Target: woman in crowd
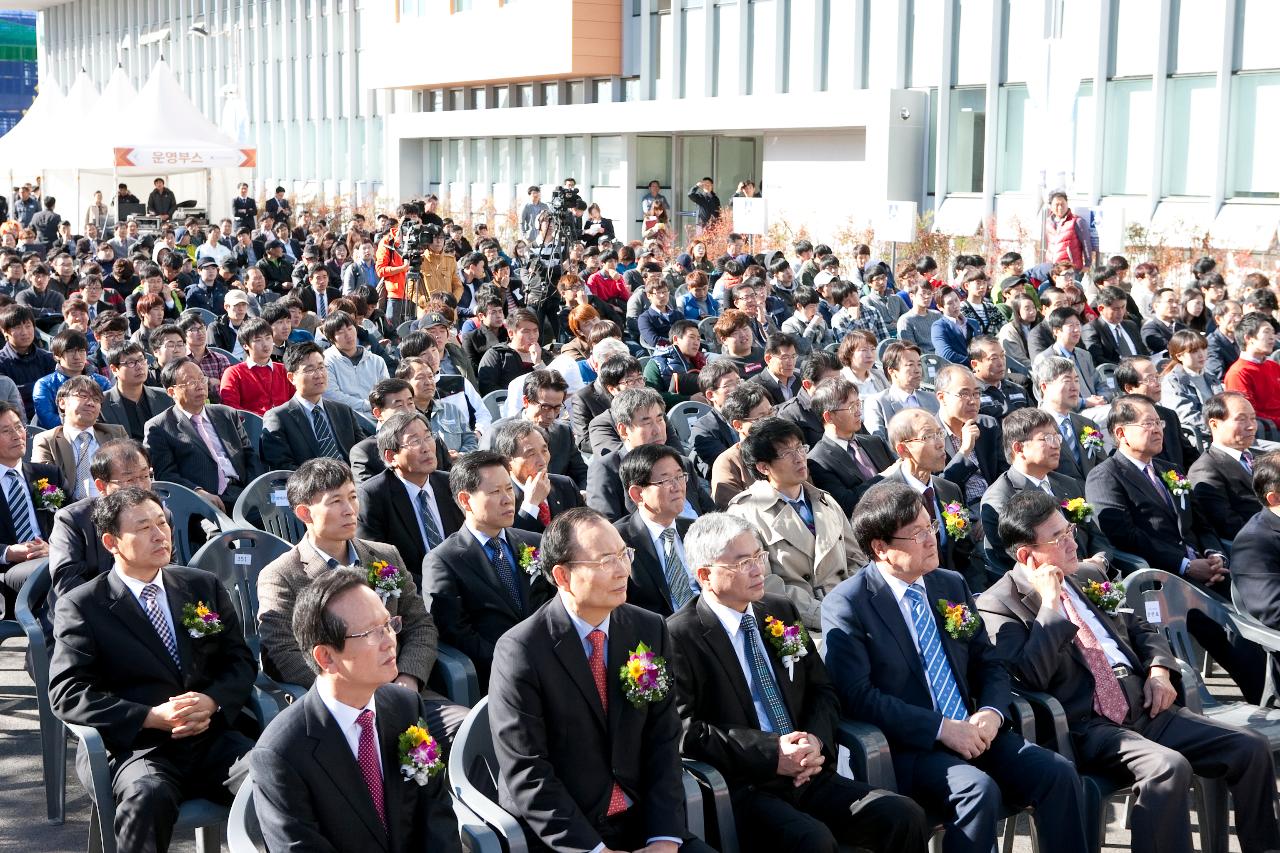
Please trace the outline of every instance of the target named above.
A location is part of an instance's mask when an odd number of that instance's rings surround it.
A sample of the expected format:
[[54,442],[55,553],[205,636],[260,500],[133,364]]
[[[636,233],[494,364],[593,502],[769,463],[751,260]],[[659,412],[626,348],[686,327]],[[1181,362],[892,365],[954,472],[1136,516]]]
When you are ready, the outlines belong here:
[[1184,431],[1193,434],[1207,434],[1202,412],[1204,403],[1215,394],[1223,390],[1221,384],[1204,373],[1208,347],[1205,337],[1194,330],[1184,329],[1174,333],[1168,345],[1169,358],[1162,373],[1162,404],[1175,410]]

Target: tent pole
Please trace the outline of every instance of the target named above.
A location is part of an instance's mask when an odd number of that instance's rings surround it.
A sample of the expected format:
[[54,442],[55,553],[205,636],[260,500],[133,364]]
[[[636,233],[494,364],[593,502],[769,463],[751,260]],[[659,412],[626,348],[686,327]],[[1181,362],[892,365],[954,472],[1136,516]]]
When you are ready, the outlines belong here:
[[206,220],[209,225],[213,224],[214,218],[212,207],[212,168],[205,168],[206,178]]

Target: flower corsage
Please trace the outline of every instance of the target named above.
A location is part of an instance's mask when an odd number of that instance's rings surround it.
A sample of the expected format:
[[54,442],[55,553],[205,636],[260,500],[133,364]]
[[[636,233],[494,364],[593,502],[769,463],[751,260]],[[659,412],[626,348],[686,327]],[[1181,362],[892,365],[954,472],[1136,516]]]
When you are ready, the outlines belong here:
[[1106,581],[1100,583],[1096,581],[1090,580],[1082,584],[1082,590],[1086,597],[1096,606],[1108,614],[1113,614],[1125,602],[1125,589],[1123,583]]
[[1104,450],[1104,444],[1101,434],[1095,428],[1088,426],[1084,426],[1080,432],[1079,441],[1082,448],[1092,456],[1096,455]]
[[1179,474],[1176,470],[1170,469],[1161,474],[1161,478],[1173,496],[1179,498],[1181,509],[1186,510],[1186,495],[1191,492],[1192,486],[1188,478]]
[[950,537],[958,539],[968,536],[971,518],[968,509],[960,503],[952,502],[943,506],[942,517],[946,532]]
[[217,612],[211,610],[202,600],[194,604],[188,602],[183,606],[182,617],[182,625],[191,637],[197,639],[207,637],[221,632],[224,627]]
[[766,635],[770,642],[781,657],[790,679],[794,680],[793,665],[808,653],[807,645],[809,638],[807,631],[801,623],[787,625],[772,616],[765,616]]
[[56,510],[62,507],[67,499],[64,490],[50,484],[47,478],[42,478],[34,482],[34,498],[39,509]]
[[419,720],[418,725],[410,727],[399,736],[399,748],[400,770],[405,782],[414,781],[420,786],[426,785],[432,777],[444,769],[442,750],[438,742],[429,734],[423,721]]
[[530,545],[524,545],[519,549],[518,564],[521,570],[531,577],[535,577],[541,574],[541,568],[540,551],[537,547]]
[[1061,503],[1061,506],[1068,521],[1078,525],[1088,522],[1092,518],[1094,511],[1093,507],[1081,497],[1070,499]]
[[401,594],[405,581],[405,574],[397,567],[383,560],[377,560],[370,564],[367,573],[367,579],[370,585],[380,597],[385,605],[391,597],[398,598]]
[[945,599],[939,599],[937,603],[938,611],[943,616],[944,629],[951,638],[962,641],[971,638],[981,624],[980,618],[974,613],[967,603],[961,602],[951,602]]
[[642,642],[635,649],[629,653],[628,660],[619,671],[625,696],[635,708],[642,708],[646,704],[663,700],[667,695],[670,685],[665,659],[654,654],[647,645]]

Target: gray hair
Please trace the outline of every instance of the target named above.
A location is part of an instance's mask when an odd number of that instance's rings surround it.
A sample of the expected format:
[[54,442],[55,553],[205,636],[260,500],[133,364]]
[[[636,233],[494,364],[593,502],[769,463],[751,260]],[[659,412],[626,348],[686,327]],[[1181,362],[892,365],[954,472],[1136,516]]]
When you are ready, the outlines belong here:
[[1071,360],[1058,356],[1050,356],[1040,360],[1033,368],[1033,381],[1036,388],[1048,384],[1064,375],[1074,373],[1076,367]]
[[683,545],[688,567],[693,570],[716,562],[723,554],[728,542],[745,532],[749,532],[756,536],[755,528],[741,517],[724,512],[712,512],[700,516],[691,526],[683,538]]
[[522,440],[534,433],[540,434],[549,445],[549,440],[547,431],[537,424],[522,418],[517,418],[497,426],[491,440],[491,450],[509,459],[518,455],[519,446]]
[[665,406],[661,395],[651,388],[646,388],[627,389],[615,394],[611,402],[610,411],[617,426],[632,426],[635,417],[638,412],[657,406],[661,411],[665,411]]
[[379,426],[376,436],[376,442],[379,454],[385,457],[386,453],[397,454],[402,448],[402,436],[404,432],[412,423],[420,421],[426,425],[430,434],[430,422],[425,416],[416,410],[411,411],[401,410],[392,414]]
[[610,337],[601,339],[591,349],[591,361],[598,367],[611,357],[620,356],[630,356],[631,352],[623,341],[617,338]]
[[890,420],[887,426],[887,433],[890,444],[896,450],[898,445],[916,437],[914,426],[917,416],[924,415],[933,426],[940,426],[938,419],[926,410],[919,408],[904,408],[894,415]]
[[934,391],[939,392],[945,392],[955,383],[959,382],[961,378],[966,375],[973,376],[972,371],[966,366],[958,364],[947,364],[940,368],[934,378]]

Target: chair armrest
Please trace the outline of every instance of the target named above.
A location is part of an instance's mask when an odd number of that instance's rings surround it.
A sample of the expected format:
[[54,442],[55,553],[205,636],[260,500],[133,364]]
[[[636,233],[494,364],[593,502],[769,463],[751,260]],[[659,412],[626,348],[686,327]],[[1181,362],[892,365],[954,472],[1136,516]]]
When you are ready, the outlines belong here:
[[1036,724],[1034,711],[1029,702],[1015,694],[1011,700],[1010,707],[1014,729],[1020,733],[1024,739],[1030,742],[1035,742],[1036,736]]
[[1182,685],[1181,696],[1187,709],[1198,714],[1204,715],[1204,702],[1199,690],[1205,689],[1197,669],[1182,658],[1177,659]]
[[479,701],[480,695],[478,676],[474,665],[470,658],[455,648],[441,642],[437,648],[437,659],[428,680],[428,684],[456,703],[471,708]]
[[[716,848],[725,851],[738,849],[736,826],[730,794],[725,780],[717,770],[707,763],[687,758],[682,760],[685,772],[696,781],[706,794],[710,794],[715,810],[718,841]],[[703,834],[701,835],[709,844],[711,840]]]
[[[1074,760],[1065,710],[1059,701],[1048,693],[1017,688],[1015,694],[1019,700],[1032,708],[1034,724],[1047,723],[1053,749],[1070,760]],[[1030,740],[1035,739],[1036,732],[1033,728],[1032,737],[1023,736]]]
[[16,618],[28,640],[28,646],[34,670],[33,677],[37,685],[45,684],[47,690],[49,659],[47,640],[41,623],[34,611],[46,602],[32,602],[34,582],[39,574],[39,564],[48,564],[48,557],[10,567],[16,569],[22,566],[34,564],[37,568],[30,575],[18,593],[16,601]]
[[841,719],[836,728],[837,744],[848,749],[850,753],[850,766],[855,777],[875,787],[896,791],[896,780],[887,739],[877,727],[866,723]]
[[454,812],[459,828],[460,835],[464,842],[464,849],[468,849],[473,853],[503,853],[503,846],[496,832],[488,826],[468,808],[455,798],[454,803]]
[[1123,578],[1136,571],[1152,568],[1143,557],[1114,548],[1108,555],[1110,561],[1120,573]]
[[79,739],[88,761],[91,789],[90,794],[97,809],[100,825],[104,830],[103,839],[113,838],[114,814],[114,797],[111,784],[111,775],[108,763],[108,757],[104,742],[99,732],[93,727],[64,721],[64,725]]

